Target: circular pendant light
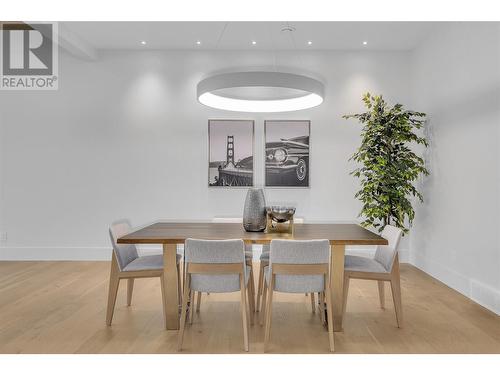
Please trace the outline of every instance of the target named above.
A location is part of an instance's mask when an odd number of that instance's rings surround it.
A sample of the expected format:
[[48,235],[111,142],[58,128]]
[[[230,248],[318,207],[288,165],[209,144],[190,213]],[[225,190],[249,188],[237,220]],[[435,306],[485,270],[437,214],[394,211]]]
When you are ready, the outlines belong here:
[[324,85],[319,81],[306,76],[288,73],[263,71],[245,72],[229,73],[212,76],[199,82],[197,86],[197,96],[199,102],[210,107],[229,111],[250,112],[281,112],[301,110],[318,106],[323,102],[324,92]]

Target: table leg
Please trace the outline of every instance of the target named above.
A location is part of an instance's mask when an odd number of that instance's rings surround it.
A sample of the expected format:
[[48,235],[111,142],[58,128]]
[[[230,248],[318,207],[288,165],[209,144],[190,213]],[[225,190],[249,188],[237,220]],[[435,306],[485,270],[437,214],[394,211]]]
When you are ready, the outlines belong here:
[[177,246],[176,244],[164,244],[163,247],[164,273],[163,281],[166,296],[164,309],[165,313],[165,328],[168,330],[179,330],[179,310],[178,279],[176,262]]
[[332,314],[334,331],[337,332],[342,331],[343,311],[342,309],[343,303],[344,264],[345,252],[345,245],[332,245],[332,252],[330,270],[331,299],[332,303],[333,315]]

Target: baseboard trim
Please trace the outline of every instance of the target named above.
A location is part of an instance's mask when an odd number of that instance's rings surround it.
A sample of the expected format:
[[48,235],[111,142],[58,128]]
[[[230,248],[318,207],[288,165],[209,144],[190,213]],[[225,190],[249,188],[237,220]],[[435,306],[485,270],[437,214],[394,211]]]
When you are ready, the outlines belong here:
[[409,263],[443,283],[458,292],[482,306],[500,316],[500,291],[475,279],[466,276],[436,262],[413,255]]
[[[111,261],[112,249],[103,247],[0,247],[0,261]],[[137,247],[140,255],[150,255],[162,253],[162,247],[158,245],[142,245]],[[182,246],[181,244],[178,250],[181,250]]]

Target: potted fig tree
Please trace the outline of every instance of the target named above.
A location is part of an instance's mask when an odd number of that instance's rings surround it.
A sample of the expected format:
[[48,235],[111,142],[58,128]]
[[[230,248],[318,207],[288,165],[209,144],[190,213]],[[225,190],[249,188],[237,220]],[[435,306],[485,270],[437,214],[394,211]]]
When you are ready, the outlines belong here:
[[424,160],[412,150],[411,144],[418,144],[428,147],[426,139],[417,133],[424,125],[426,114],[404,109],[400,103],[393,106],[388,105],[381,95],[377,96],[366,93],[363,97],[363,101],[367,110],[363,113],[342,116],[346,119],[355,118],[364,126],[361,133],[362,142],[360,146],[350,159],[358,163],[357,167],[350,173],[360,179],[361,187],[354,197],[360,199],[363,204],[360,214],[363,226],[371,226],[381,231],[385,225],[389,224],[401,228],[406,234],[413,221],[415,213],[412,204],[414,198],[423,201],[423,196],[414,185],[419,176],[428,174]]

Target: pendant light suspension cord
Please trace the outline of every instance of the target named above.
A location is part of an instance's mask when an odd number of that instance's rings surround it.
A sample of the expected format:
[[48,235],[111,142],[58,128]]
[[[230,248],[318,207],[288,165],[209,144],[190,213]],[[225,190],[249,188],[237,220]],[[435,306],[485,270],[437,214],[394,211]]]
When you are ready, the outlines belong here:
[[276,55],[276,49],[274,39],[272,33],[272,26],[270,22],[268,26],[269,36],[272,44],[273,58],[273,67],[275,72],[277,72]]
[[224,34],[227,27],[229,23],[230,22],[225,22],[220,34],[217,40],[215,48],[217,50]]
[[294,52],[296,53],[299,60],[299,64],[301,67],[305,67],[304,62],[302,58],[302,56],[298,51],[296,41],[293,34],[295,30],[295,28],[290,26],[289,22],[287,20],[286,25],[287,23],[287,28],[290,29],[289,34],[290,34],[290,38],[293,48]]

